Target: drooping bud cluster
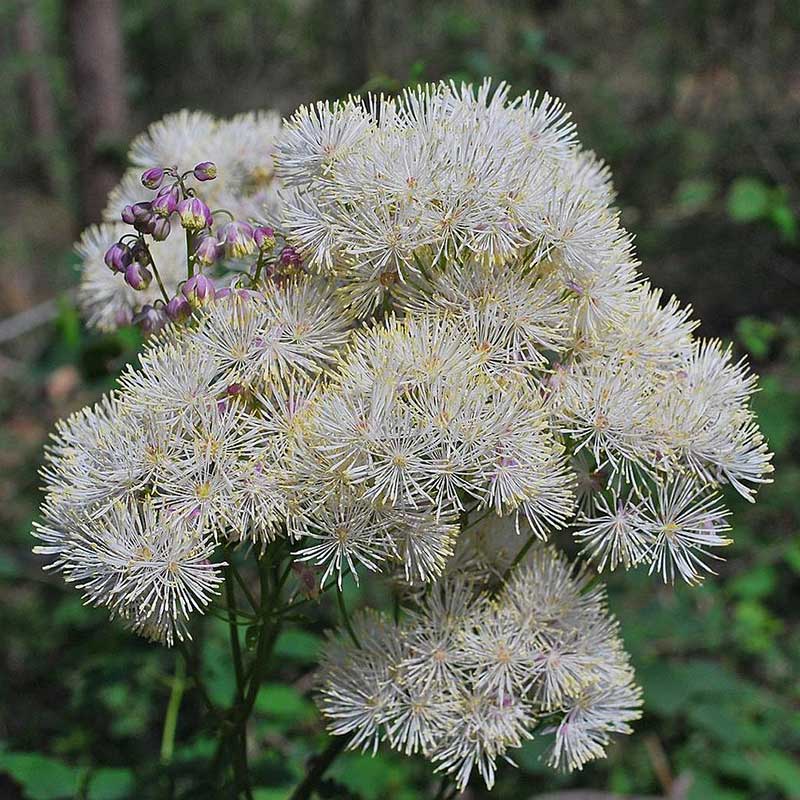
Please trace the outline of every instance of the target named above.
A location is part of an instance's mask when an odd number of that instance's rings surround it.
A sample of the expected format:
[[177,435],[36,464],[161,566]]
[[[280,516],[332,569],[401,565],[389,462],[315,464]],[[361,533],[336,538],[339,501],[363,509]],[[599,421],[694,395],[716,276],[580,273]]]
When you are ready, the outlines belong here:
[[[126,205],[121,214],[122,221],[133,226],[137,233],[123,235],[105,251],[104,261],[111,271],[122,273],[128,286],[139,293],[147,290],[156,274],[161,295],[151,303],[143,303],[133,315],[132,321],[149,333],[159,330],[168,319],[174,322],[184,322],[192,311],[213,299],[216,291],[214,281],[201,271],[222,267],[225,260],[240,262],[256,253],[257,259],[252,272],[238,277],[254,286],[261,280],[279,280],[302,274],[303,260],[293,247],[285,244],[276,255],[277,240],[274,228],[236,219],[224,208],[217,214],[230,219],[217,227],[210,208],[189,183],[191,177],[204,183],[216,179],[217,170],[213,162],[206,161],[183,173],[172,167],[151,167],[141,174],[141,183],[145,188],[158,189],[154,199]],[[170,299],[162,282],[146,234],[155,242],[165,241],[177,221],[185,231],[187,281],[178,283],[179,293]]]
[[[627,732],[640,702],[615,624],[584,573],[535,541],[567,526],[599,569],[644,565],[667,581],[700,582],[727,539],[728,517],[719,490],[727,484],[750,500],[770,475],[770,455],[749,404],[757,380],[717,342],[696,339],[691,310],[663,297],[639,275],[630,237],[620,225],[606,167],[580,148],[561,103],[546,95],[508,99],[506,87],[435,85],[387,98],[302,107],[278,135],[253,119],[221,123],[186,112],[159,123],[133,145],[133,161],[148,168],[141,181],[154,195],[141,202],[125,183],[114,195],[133,238],[90,230],[81,246],[86,266],[82,298],[93,324],[109,328],[135,317],[150,331],[173,319],[122,379],[120,390],[62,424],[48,455],[41,548],[67,578],[146,635],[169,643],[186,633],[189,616],[209,603],[220,582],[220,544],[288,540],[294,559],[318,570],[321,584],[383,574],[398,588],[404,610],[395,623],[369,612],[355,625],[355,642],[331,643],[321,672],[322,707],[333,731],[371,748],[384,741],[405,752],[422,752],[464,786],[474,768],[491,784],[497,759],[532,735],[555,732],[552,764],[575,768],[603,754],[613,732]],[[253,210],[264,151],[275,151],[285,202]],[[133,303],[98,281],[137,266],[130,279],[144,286]],[[155,225],[179,219],[186,236],[155,240]],[[152,165],[184,162],[187,152],[198,165],[187,172]],[[159,277],[167,295],[160,300],[142,270]],[[228,180],[225,203],[210,198]],[[218,288],[227,269],[237,277]]]
[[[239,266],[225,263],[226,255],[217,231],[208,236],[214,222],[211,210],[226,209],[217,221],[219,227],[231,218],[263,226],[279,217],[278,183],[274,176],[272,156],[280,122],[278,115],[270,112],[243,114],[226,121],[201,113],[182,112],[168,116],[153,125],[133,142],[130,152],[131,167],[110,197],[102,226],[87,229],[77,249],[84,263],[79,298],[89,324],[108,331],[131,322],[146,305],[166,304],[180,292],[180,282],[190,276],[186,257],[191,254],[194,267],[214,272],[213,277],[225,283],[239,273]],[[155,278],[148,283],[141,281],[140,269],[131,270],[131,283],[116,278],[105,269],[104,256],[110,245],[121,238],[132,252],[131,259],[162,281],[164,293]],[[126,267],[116,254],[113,268],[124,277]],[[173,165],[187,165],[195,167],[183,172]],[[189,254],[184,231],[190,231]],[[132,231],[116,222],[120,218]]]

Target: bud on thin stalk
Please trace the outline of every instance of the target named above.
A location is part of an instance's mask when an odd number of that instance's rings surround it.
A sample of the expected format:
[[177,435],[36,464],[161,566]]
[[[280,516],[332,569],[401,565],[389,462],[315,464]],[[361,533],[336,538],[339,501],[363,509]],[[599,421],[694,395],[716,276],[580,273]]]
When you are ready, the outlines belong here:
[[158,189],[162,184],[165,172],[163,168],[159,167],[154,167],[145,171],[141,176],[141,181],[144,186],[149,189]]
[[207,161],[198,163],[193,169],[193,176],[199,181],[203,182],[215,179],[217,176],[217,167],[213,162]]

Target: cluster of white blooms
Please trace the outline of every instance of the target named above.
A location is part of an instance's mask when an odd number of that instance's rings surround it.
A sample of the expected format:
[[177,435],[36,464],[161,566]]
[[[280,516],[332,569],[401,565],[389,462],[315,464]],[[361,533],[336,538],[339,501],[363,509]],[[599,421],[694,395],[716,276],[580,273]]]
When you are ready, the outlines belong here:
[[[287,186],[283,225],[312,266],[335,283],[343,301],[359,319],[386,308],[415,321],[447,315],[482,367],[487,399],[499,391],[508,404],[515,395],[546,428],[545,440],[524,443],[552,464],[535,472],[531,460],[498,450],[491,486],[498,514],[522,508],[537,533],[571,518],[574,511],[562,475],[575,475],[581,511],[575,533],[601,567],[645,563],[668,579],[677,573],[690,583],[699,581],[708,548],[727,544],[725,511],[713,490],[726,482],[748,499],[771,471],[770,456],[748,403],[757,381],[719,342],[693,339],[692,310],[662,298],[637,271],[630,239],[613,208],[608,169],[580,148],[562,105],[552,98],[527,95],[508,102],[506,86],[495,89],[487,82],[479,88],[432,85],[395,98],[301,107],[289,121],[277,148],[278,175]],[[475,497],[473,483],[459,484],[455,450],[437,461],[456,487]],[[541,424],[524,422],[519,427],[531,435]],[[547,453],[539,449],[549,436],[556,446]],[[507,431],[487,425],[505,441]],[[471,360],[459,355],[468,373]],[[534,394],[543,401],[535,411]]]
[[323,663],[322,706],[335,734],[352,736],[352,745],[374,750],[382,740],[406,754],[422,753],[444,771],[452,773],[463,790],[474,768],[492,788],[497,758],[531,738],[535,726],[555,734],[549,764],[573,769],[604,755],[611,733],[630,733],[629,722],[639,717],[640,696],[615,623],[606,610],[602,588],[590,588],[587,572],[576,572],[553,549],[534,548],[495,595],[484,592],[485,573],[462,569],[438,582],[419,602],[417,610],[398,623],[372,611],[355,618],[354,633],[360,648],[338,641],[329,642]]
[[[142,170],[153,165],[191,165],[209,160],[216,165],[218,178],[204,185],[203,199],[213,209],[226,209],[234,218],[259,222],[278,217],[280,213],[279,184],[274,173],[273,154],[281,123],[276,112],[245,113],[226,120],[220,120],[204,112],[183,110],[154,123],[134,140],[129,151],[130,166],[119,184],[110,194],[101,225],[90,226],[83,234],[76,248],[81,261],[80,305],[89,325],[107,331],[129,324],[143,304],[153,304],[159,296],[159,287],[154,283],[142,290],[134,290],[109,271],[103,260],[109,244],[128,230],[118,219],[122,208],[155,198],[157,190],[143,188],[140,178]],[[168,292],[173,295],[186,274],[186,244],[180,236],[151,243],[152,254]]]
[[[206,207],[173,170],[188,216],[219,204],[263,227],[230,223],[227,234],[241,263],[233,288],[216,291],[193,259],[172,324],[153,337],[116,392],[61,424],[46,460],[41,552],[94,603],[105,605],[145,635],[169,643],[186,635],[189,615],[209,605],[219,588],[225,547],[248,541],[263,549],[278,537],[289,541],[293,558],[317,569],[322,584],[384,572],[402,599],[402,614],[393,622],[371,611],[355,619],[354,640],[331,641],[321,673],[322,707],[334,733],[352,735],[351,746],[376,747],[381,740],[407,753],[422,752],[464,786],[474,768],[492,785],[496,760],[538,731],[555,731],[552,764],[574,768],[603,755],[611,733],[628,731],[639,705],[638,689],[601,591],[553,550],[533,541],[567,527],[599,569],[643,565],[667,579],[698,583],[729,528],[719,489],[727,483],[749,500],[772,469],[749,402],[757,381],[719,342],[696,340],[690,310],[662,297],[638,274],[630,238],[618,221],[606,167],[580,148],[561,104],[547,95],[508,100],[506,88],[441,85],[409,91],[396,99],[357,98],[300,109],[278,132],[272,117],[244,117],[225,124],[185,112],[159,123],[133,145],[133,160],[142,165],[215,159],[220,181],[202,185]],[[86,312],[101,327],[119,323],[127,289],[120,280],[102,291],[93,264],[117,234],[109,223],[83,240],[92,297]],[[177,237],[152,244],[152,256],[173,293],[186,273],[186,251],[168,268]],[[273,149],[281,201],[258,192]],[[121,241],[105,261],[116,269],[126,251]],[[276,235],[288,244],[271,262]],[[113,202],[132,202],[122,185]]]

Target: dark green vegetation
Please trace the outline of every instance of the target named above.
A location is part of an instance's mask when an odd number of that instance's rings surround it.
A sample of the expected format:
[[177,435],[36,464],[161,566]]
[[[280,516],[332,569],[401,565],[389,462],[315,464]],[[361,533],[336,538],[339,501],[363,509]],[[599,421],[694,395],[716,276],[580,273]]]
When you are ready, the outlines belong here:
[[[800,229],[800,71],[796,57],[800,15],[797,3],[687,0],[676,2],[446,2],[346,0],[205,0],[189,3],[145,1],[123,4],[121,22],[128,66],[122,90],[130,108],[129,133],[178,106],[201,107],[222,114],[264,105],[288,111],[300,101],[361,89],[394,90],[420,78],[493,76],[509,80],[517,90],[540,86],[560,95],[574,112],[582,138],[612,166],[625,225],[635,232],[645,272],[660,286],[693,304],[703,322],[699,333],[733,340],[763,376],[756,406],[776,457],[775,483],[763,489],[756,506],[735,502],[733,539],[717,576],[700,588],[665,587],[641,572],[610,576],[610,595],[645,692],[645,715],[634,736],[621,740],[606,759],[573,776],[554,775],[538,759],[545,742],[535,741],[516,755],[520,769],[501,768],[493,797],[517,799],[576,787],[628,794],[665,795],[691,775],[690,800],[768,800],[800,797],[800,465]],[[77,592],[42,572],[28,532],[38,504],[36,469],[53,420],[92,400],[135,353],[139,335],[129,330],[106,338],[85,331],[64,296],[53,321],[0,345],[0,631],[0,798],[207,798],[206,777],[214,752],[201,697],[184,674],[179,654],[139,640],[82,603]],[[83,176],[73,151],[81,119],[72,84],[65,1],[5,4],[0,12],[0,159],[3,220],[0,236],[1,310],[10,317],[75,282],[69,252]],[[252,779],[257,800],[277,800],[305,774],[307,757],[327,744],[311,696],[314,663],[325,629],[337,623],[335,603],[328,596],[303,606],[307,633],[286,630],[275,644],[276,679],[261,690],[250,735]],[[320,794],[324,797],[404,800],[435,796],[438,785],[423,762],[390,754],[338,758]],[[208,615],[195,633],[211,699],[227,705],[236,691],[225,622]],[[31,136],[22,84],[33,60],[51,89],[56,125],[49,140]],[[21,52],[14,32],[24,6],[35,9],[44,46],[38,57]],[[118,164],[125,138],[103,142],[105,163]],[[348,585],[348,606],[358,606],[358,591]],[[368,582],[361,591],[379,602]],[[569,549],[569,533],[556,541]]]

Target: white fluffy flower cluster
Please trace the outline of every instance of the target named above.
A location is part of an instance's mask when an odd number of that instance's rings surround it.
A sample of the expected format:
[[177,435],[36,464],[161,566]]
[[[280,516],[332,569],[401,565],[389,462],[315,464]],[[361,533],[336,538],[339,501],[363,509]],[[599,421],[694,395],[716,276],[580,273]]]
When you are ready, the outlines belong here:
[[[552,467],[497,450],[491,485],[498,513],[521,508],[538,533],[573,516],[565,486],[532,486],[547,480],[558,484],[561,474],[576,474],[581,511],[575,533],[601,567],[645,563],[668,579],[676,574],[693,584],[707,567],[708,548],[727,544],[725,512],[713,489],[727,483],[748,499],[771,470],[770,455],[748,404],[757,380],[717,341],[694,340],[691,312],[672,298],[667,302],[638,274],[630,240],[613,209],[608,170],[576,143],[574,128],[558,100],[526,95],[509,103],[506,88],[479,87],[429,86],[396,98],[302,107],[290,120],[277,148],[278,174],[287,186],[284,225],[313,266],[336,283],[343,301],[360,318],[386,307],[417,321],[447,315],[481,365],[487,386],[499,387],[505,401],[520,391],[531,415],[542,413],[547,433],[567,455],[550,454]],[[529,513],[534,497],[547,498],[550,507]],[[542,412],[532,411],[532,395],[543,397]],[[458,398],[460,404],[477,395],[474,390]],[[519,424],[527,432],[537,429],[535,422]]]
[[[224,124],[186,113],[164,121],[135,143],[132,157],[141,164],[185,161],[189,141],[192,161],[214,157],[226,206],[270,224],[303,258],[305,269],[263,271],[262,255],[237,288],[193,303],[193,315],[155,336],[116,392],[61,424],[48,456],[41,552],[87,595],[148,636],[170,643],[185,634],[190,613],[207,607],[221,582],[221,548],[245,540],[267,548],[277,537],[288,541],[294,558],[318,569],[321,583],[382,572],[392,577],[404,611],[395,623],[369,612],[356,621],[354,642],[331,642],[321,673],[323,707],[332,729],[371,749],[382,740],[405,752],[423,752],[465,786],[474,767],[491,785],[497,760],[537,730],[556,730],[552,763],[574,768],[603,754],[612,732],[627,732],[639,705],[638,690],[602,594],[552,550],[533,542],[567,526],[599,568],[645,564],[668,580],[700,581],[712,548],[726,544],[727,514],[717,490],[728,483],[749,500],[771,470],[770,456],[748,403],[756,380],[719,342],[694,339],[690,310],[662,298],[638,273],[629,236],[618,222],[606,167],[579,147],[561,104],[548,96],[508,100],[506,88],[429,86],[392,99],[357,99],[299,109],[277,138],[272,118],[247,117]],[[273,148],[284,195],[261,212],[247,209],[259,194],[249,189]],[[124,303],[117,283],[104,294],[94,286],[89,318],[106,325]]]
[[[105,605],[148,636],[171,644],[176,634],[183,638],[189,614],[207,605],[221,579],[220,564],[208,560],[218,544],[246,539],[264,544],[286,530],[287,523],[296,519],[296,496],[301,479],[292,456],[313,403],[313,377],[346,339],[347,321],[327,287],[312,279],[271,287],[263,293],[240,291],[214,301],[185,328],[174,327],[149,342],[138,369],[131,368],[122,376],[120,389],[59,424],[54,444],[47,451],[44,522],[36,527],[45,544],[37,551],[56,557],[53,565],[85,591],[88,601]],[[141,588],[144,574],[152,577],[152,587]]]
[[[110,271],[104,262],[104,254],[110,243],[118,239],[130,229],[118,220],[122,207],[155,197],[156,191],[143,188],[140,178],[143,169],[156,165],[191,165],[201,161],[214,161],[219,177],[203,186],[203,197],[212,209],[224,208],[235,218],[260,222],[280,215],[279,184],[274,173],[273,154],[281,123],[276,112],[245,113],[226,120],[220,120],[204,112],[183,110],[154,123],[134,140],[129,151],[130,166],[119,184],[110,194],[104,214],[104,223],[86,228],[76,248],[81,261],[80,305],[89,326],[108,331],[129,324],[142,304],[155,302],[160,296],[156,282],[141,291],[134,290]],[[180,235],[151,243],[152,254],[170,296],[174,295],[180,282],[186,277],[186,243]]]
[[491,789],[498,757],[532,737],[535,726],[555,734],[549,765],[573,769],[604,755],[612,733],[631,733],[629,722],[639,717],[640,695],[613,619],[606,612],[602,588],[590,588],[587,572],[576,572],[553,549],[537,547],[493,596],[480,590],[486,573],[462,569],[439,582],[419,600],[417,610],[399,623],[371,611],[357,618],[353,630],[361,648],[335,641],[328,644],[323,665],[322,706],[335,734],[352,736],[353,745],[375,750],[381,740],[407,754],[420,752],[454,777],[462,790],[475,768]]

